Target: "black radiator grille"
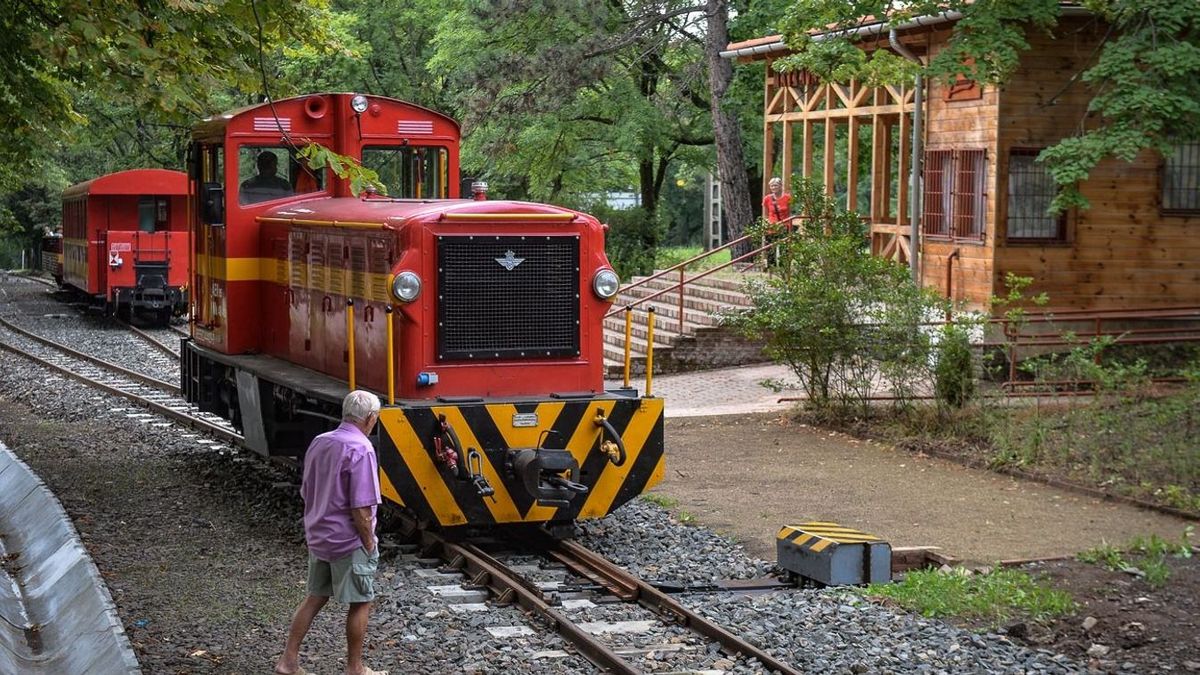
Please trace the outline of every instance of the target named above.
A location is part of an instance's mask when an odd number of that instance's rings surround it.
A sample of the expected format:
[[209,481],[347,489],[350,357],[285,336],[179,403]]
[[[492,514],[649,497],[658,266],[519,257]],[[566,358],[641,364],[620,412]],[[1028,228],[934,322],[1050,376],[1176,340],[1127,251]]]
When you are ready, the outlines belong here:
[[438,359],[487,359],[521,357],[579,355],[579,238],[575,236],[438,236]]

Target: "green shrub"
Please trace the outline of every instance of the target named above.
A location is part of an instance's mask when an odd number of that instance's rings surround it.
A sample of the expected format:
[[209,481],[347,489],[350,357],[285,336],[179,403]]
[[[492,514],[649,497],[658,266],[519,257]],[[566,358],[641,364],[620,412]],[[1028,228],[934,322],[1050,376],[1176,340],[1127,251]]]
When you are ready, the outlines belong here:
[[623,280],[627,280],[633,276],[647,274],[653,270],[657,245],[661,228],[644,208],[616,209],[602,205],[590,208],[590,213],[609,226],[606,238],[606,253],[614,269]]
[[961,408],[972,399],[975,393],[975,383],[970,342],[967,330],[963,327],[955,325],[947,325],[943,331],[941,340],[938,345],[937,361],[935,369],[935,392],[939,403],[952,408]]
[[[754,339],[764,339],[769,356],[788,367],[798,379],[810,406],[820,413],[863,416],[876,383],[884,381],[904,404],[922,382],[928,381],[931,347],[929,334],[918,327],[934,312],[944,311],[944,301],[933,292],[913,284],[908,269],[872,255],[864,243],[864,226],[858,215],[845,211],[824,193],[821,185],[800,179],[792,192],[798,213],[807,217],[808,226],[782,243],[777,273],[748,287],[754,308],[725,317],[726,321]],[[751,234],[764,234],[761,222]]]

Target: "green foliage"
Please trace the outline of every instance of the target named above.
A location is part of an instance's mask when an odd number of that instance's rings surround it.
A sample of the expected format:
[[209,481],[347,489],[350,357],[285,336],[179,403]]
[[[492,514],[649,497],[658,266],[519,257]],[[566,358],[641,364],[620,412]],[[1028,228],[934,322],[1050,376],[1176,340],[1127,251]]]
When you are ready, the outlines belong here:
[[[1089,206],[1077,187],[1103,159],[1113,157],[1127,161],[1149,147],[1165,153],[1175,141],[1200,137],[1200,4],[1170,0],[1091,0],[1083,5],[1103,19],[1111,28],[1099,50],[1097,60],[1083,71],[1080,78],[1091,91],[1089,110],[1096,117],[1078,134],[1042,151],[1040,157],[1061,189],[1052,206],[1054,210]],[[972,0],[919,0],[913,3],[896,0],[801,0],[793,3],[779,24],[787,45],[798,52],[780,61],[783,68],[807,70],[827,80],[844,81],[854,78],[871,84],[910,82],[917,66],[881,48],[869,54],[855,46],[858,38],[835,32],[856,27],[866,16],[887,17],[893,26],[914,18],[950,11],[964,15],[954,24],[949,42],[922,67],[926,75],[948,82],[961,75],[980,82],[1001,85],[1013,76],[1028,45],[1029,31],[1053,31],[1062,10],[1057,0],[1008,0],[1004,2],[976,2]],[[828,39],[812,40],[812,32],[826,33]]]
[[1177,542],[1170,541],[1153,534],[1148,537],[1136,537],[1124,549],[1104,542],[1100,546],[1078,553],[1077,558],[1081,561],[1102,566],[1115,571],[1131,571],[1144,578],[1147,583],[1154,587],[1161,587],[1169,580],[1170,570],[1166,562],[1168,557],[1189,558],[1194,554],[1190,540],[1194,528],[1189,526]]
[[387,195],[387,188],[380,180],[377,172],[361,165],[355,158],[339,154],[321,144],[309,142],[296,154],[305,160],[309,168],[316,170],[328,168],[339,178],[348,180],[352,194],[358,197],[364,190],[373,189],[382,194]]
[[658,238],[658,226],[653,216],[641,208],[615,209],[602,205],[590,207],[589,211],[609,227],[606,237],[605,250],[610,262],[622,280],[627,280],[636,275],[648,274],[654,267],[656,248],[654,244]]
[[[846,212],[815,183],[799,179],[792,191],[796,213],[806,216],[806,227],[783,242],[779,273],[749,288],[754,310],[726,318],[750,337],[765,340],[768,355],[789,367],[798,378],[811,406],[822,410],[863,414],[876,381],[885,380],[902,401],[929,375],[931,340],[918,326],[935,312],[944,311],[943,300],[913,284],[907,270],[870,254],[864,244],[864,227],[857,215]],[[759,224],[759,237],[766,233]]]
[[447,83],[451,100],[468,134],[463,153],[464,168],[502,187],[513,184],[521,196],[569,204],[585,195],[637,186],[644,208],[653,215],[673,162],[710,163],[710,154],[699,149],[712,143],[701,51],[703,14],[687,10],[692,6],[679,1],[614,3],[532,0],[498,4],[478,0],[465,2],[439,22],[429,69]]
[[935,394],[940,404],[953,408],[961,408],[975,396],[975,380],[969,335],[965,327],[951,324],[945,327],[938,345],[935,372]]
[[0,58],[0,76],[5,94],[0,100],[0,124],[5,130],[0,149],[7,161],[0,165],[0,186],[9,187],[30,175],[30,164],[40,166],[47,156],[45,149],[61,136],[75,132],[97,112],[111,106],[126,106],[167,121],[189,121],[210,110],[215,99],[227,90],[257,91],[262,83],[259,68],[259,22],[267,50],[300,34],[314,48],[328,43],[323,18],[325,5],[321,0],[233,2],[151,1],[137,3],[46,0],[34,3],[5,3],[0,10],[0,24],[6,39]]
[[1043,621],[1075,611],[1076,604],[1068,593],[1056,589],[1022,571],[1010,569],[997,568],[985,574],[972,574],[963,570],[956,570],[946,573],[934,570],[918,570],[907,573],[902,581],[889,584],[872,584],[862,591],[865,595],[890,598],[906,609],[928,617],[954,617],[982,622],[991,627],[997,626],[1016,613],[1036,621]]

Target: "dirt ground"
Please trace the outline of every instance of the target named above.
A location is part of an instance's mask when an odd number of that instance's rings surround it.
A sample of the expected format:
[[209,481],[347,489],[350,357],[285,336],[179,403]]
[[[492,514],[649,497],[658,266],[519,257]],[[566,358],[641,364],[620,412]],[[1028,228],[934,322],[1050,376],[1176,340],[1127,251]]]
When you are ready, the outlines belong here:
[[[676,503],[672,509],[743,543],[750,553],[774,560],[776,533],[781,525],[804,520],[830,520],[884,537],[895,546],[933,545],[954,556],[977,562],[1070,555],[1106,543],[1118,545],[1152,534],[1178,542],[1191,522],[1131,506],[1103,501],[846,436],[794,422],[787,413],[668,419],[666,427],[668,462],[666,479],[652,491]],[[1025,569],[1073,595],[1079,611],[1042,626],[1015,616],[1006,628],[1010,638],[1074,656],[1097,672],[1200,672],[1200,556],[1189,559],[1170,559],[1171,577],[1160,589],[1128,574],[1073,560],[1030,564]],[[1089,617],[1096,620],[1088,631],[1083,625]]]
[[666,477],[653,491],[678,501],[677,510],[693,515],[699,522],[742,542],[750,553],[769,559],[775,558],[775,534],[782,525],[805,520],[828,520],[875,534],[898,546],[936,545],[952,556],[979,562],[1073,554],[1105,543],[1122,544],[1137,536],[1156,535],[1178,541],[1189,521],[1122,504],[1117,504],[897,450],[888,446],[818,429],[793,421],[787,413],[668,419],[665,430],[668,455]]
[[1007,634],[1032,646],[1049,648],[1076,658],[1098,670],[1109,670],[1130,663],[1136,667],[1124,669],[1139,672],[1200,672],[1200,560],[1194,556],[1189,559],[1168,558],[1170,577],[1165,586],[1157,588],[1130,574],[1072,560],[1028,565],[1026,570],[1049,580],[1055,587],[1068,591],[1079,605],[1078,611],[1043,626],[1018,620],[1008,625]]

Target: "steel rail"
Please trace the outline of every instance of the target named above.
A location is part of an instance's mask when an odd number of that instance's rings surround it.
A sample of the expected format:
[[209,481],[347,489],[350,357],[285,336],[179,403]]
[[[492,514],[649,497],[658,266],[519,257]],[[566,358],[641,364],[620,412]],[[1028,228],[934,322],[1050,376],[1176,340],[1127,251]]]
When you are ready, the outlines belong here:
[[767,667],[784,675],[801,675],[799,671],[686,607],[662,591],[645,581],[635,576],[594,552],[573,541],[567,540],[554,540],[548,546],[548,550],[553,551],[557,559],[569,558],[573,561],[572,565],[592,569],[596,579],[606,579],[618,588],[629,589],[635,595],[632,599],[661,617],[679,624],[719,644],[729,653],[737,653],[754,658]]
[[0,326],[17,334],[49,347],[63,352],[74,358],[113,372],[144,385],[152,387],[169,394],[179,396],[181,391],[177,385],[125,368],[121,366],[88,354],[79,351],[55,341],[38,335],[16,325],[5,319],[0,318]]
[[425,530],[424,539],[426,546],[431,545],[453,566],[464,570],[476,585],[486,586],[500,602],[514,602],[523,608],[542,617],[586,658],[604,671],[621,675],[639,675],[640,671],[623,659],[605,644],[573,622],[564,614],[547,603],[540,591],[533,587],[517,574],[508,569],[506,565],[472,544],[450,542]]
[[146,331],[140,328],[133,326],[129,321],[118,320],[120,324],[134,334],[150,344],[154,347],[172,358],[177,359],[180,357],[180,353],[163,343]]
[[242,443],[243,437],[235,432],[131,391],[116,385],[97,380],[4,341],[0,339],[0,350],[8,351],[88,385],[138,404],[167,417],[181,422],[194,429],[214,436],[226,442],[237,445]]

